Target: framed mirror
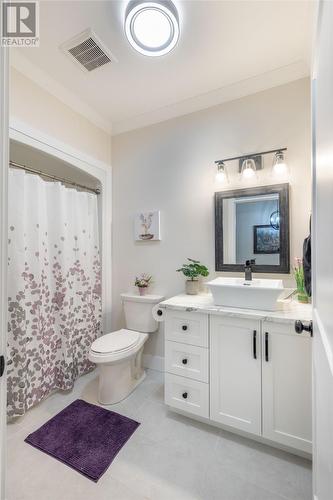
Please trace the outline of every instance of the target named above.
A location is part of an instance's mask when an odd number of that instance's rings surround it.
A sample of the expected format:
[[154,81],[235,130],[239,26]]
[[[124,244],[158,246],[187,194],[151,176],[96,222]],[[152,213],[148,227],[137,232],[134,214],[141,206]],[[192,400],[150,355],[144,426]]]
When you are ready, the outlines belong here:
[[259,273],[290,273],[289,213],[289,183],[276,185],[217,192],[215,194],[215,255],[216,271],[243,272],[246,260],[255,260],[253,271]]

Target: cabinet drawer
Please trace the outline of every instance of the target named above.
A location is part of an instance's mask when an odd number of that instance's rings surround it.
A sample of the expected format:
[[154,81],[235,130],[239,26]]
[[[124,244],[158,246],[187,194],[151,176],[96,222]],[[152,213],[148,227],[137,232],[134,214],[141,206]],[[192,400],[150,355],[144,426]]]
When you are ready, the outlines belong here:
[[208,349],[206,348],[168,341],[166,341],[165,350],[165,368],[167,372],[204,382],[208,383]]
[[199,416],[209,418],[209,388],[208,384],[183,377],[166,373],[165,376],[165,403],[168,405]]
[[165,334],[166,340],[170,340],[183,343],[204,347],[208,347],[208,315],[194,312],[178,311],[167,311],[165,326]]

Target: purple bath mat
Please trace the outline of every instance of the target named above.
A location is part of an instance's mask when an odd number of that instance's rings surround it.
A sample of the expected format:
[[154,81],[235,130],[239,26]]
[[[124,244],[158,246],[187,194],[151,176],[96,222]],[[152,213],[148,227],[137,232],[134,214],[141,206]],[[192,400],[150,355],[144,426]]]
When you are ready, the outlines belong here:
[[107,469],[117,454],[140,424],[129,418],[108,410],[81,400],[76,400],[25,439],[26,442],[76,470],[90,479],[97,482]]

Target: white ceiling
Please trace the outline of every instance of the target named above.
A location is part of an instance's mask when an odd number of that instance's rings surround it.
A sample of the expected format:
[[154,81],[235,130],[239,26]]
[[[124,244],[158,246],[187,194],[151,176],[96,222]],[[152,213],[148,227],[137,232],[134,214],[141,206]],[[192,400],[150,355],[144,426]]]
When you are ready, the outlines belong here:
[[[203,0],[188,0],[175,2],[180,12],[181,24],[181,36],[177,47],[168,55],[158,58],[150,58],[135,52],[126,40],[123,30],[123,14],[127,2],[114,0],[108,1],[40,1],[40,48],[14,49],[12,61],[15,66],[100,126],[118,133],[200,109],[306,76],[310,73],[311,48],[315,8],[315,1],[289,0],[260,1],[244,0],[217,1]],[[58,48],[61,44],[90,26],[118,60],[87,75]]]

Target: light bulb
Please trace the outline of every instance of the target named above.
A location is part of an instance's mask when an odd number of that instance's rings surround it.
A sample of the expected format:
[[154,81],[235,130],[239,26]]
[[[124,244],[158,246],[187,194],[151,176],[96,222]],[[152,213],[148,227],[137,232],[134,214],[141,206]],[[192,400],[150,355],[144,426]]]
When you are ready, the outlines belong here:
[[220,183],[228,183],[228,176],[225,164],[222,162],[221,162],[217,164],[217,166],[216,181]]
[[250,178],[254,177],[255,173],[255,171],[250,167],[246,167],[243,171],[242,175],[243,175],[244,178]]
[[217,181],[222,183],[223,182],[224,182],[226,177],[224,172],[222,171],[218,171],[216,175],[216,179]]
[[252,159],[247,159],[243,161],[241,175],[244,179],[250,179],[256,176],[256,170],[255,161]]
[[287,174],[288,172],[288,167],[286,163],[284,158],[284,154],[282,151],[278,151],[275,155],[274,157],[273,164],[273,170],[274,174],[281,176]]
[[276,163],[274,166],[274,172],[279,175],[285,174],[287,171],[287,166],[285,162],[281,162],[283,163]]

